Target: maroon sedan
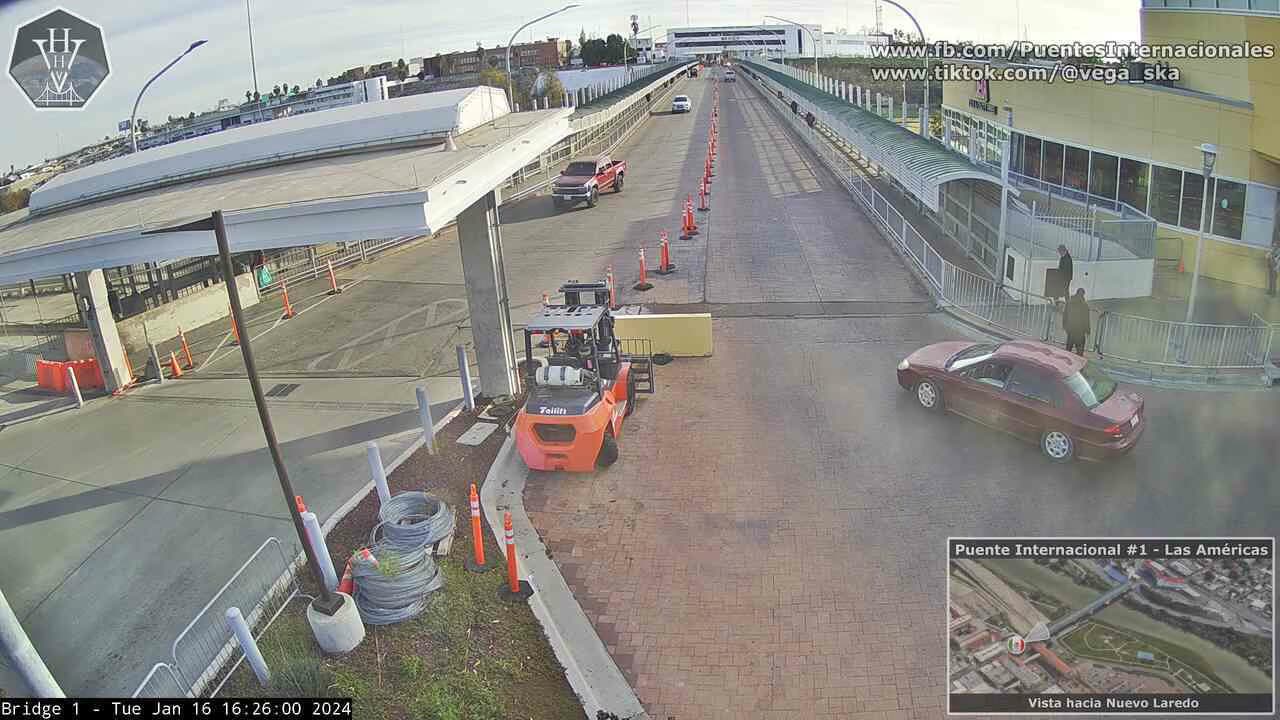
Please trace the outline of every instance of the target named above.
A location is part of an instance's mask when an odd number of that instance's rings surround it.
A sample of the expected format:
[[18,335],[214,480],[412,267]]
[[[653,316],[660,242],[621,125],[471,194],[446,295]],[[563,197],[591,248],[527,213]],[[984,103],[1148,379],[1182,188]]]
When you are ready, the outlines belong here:
[[938,343],[916,350],[898,365],[898,384],[914,393],[919,404],[927,410],[948,410],[1036,443],[1051,460],[1064,462],[1076,457],[1097,461],[1125,453],[1134,447],[1146,426],[1142,415],[1144,401],[1140,394],[1119,389],[1116,383],[1079,356],[1041,342],[1017,341],[995,344],[955,341]]

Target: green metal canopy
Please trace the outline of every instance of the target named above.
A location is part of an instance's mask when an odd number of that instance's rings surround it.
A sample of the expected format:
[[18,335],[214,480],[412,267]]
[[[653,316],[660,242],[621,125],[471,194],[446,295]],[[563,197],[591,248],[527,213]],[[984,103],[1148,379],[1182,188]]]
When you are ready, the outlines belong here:
[[812,112],[824,124],[876,164],[882,167],[900,184],[936,213],[940,210],[942,184],[953,180],[974,179],[999,183],[999,176],[987,168],[971,162],[968,158],[876,114],[861,108],[766,64],[749,60],[743,61],[772,87],[800,105],[802,112]]

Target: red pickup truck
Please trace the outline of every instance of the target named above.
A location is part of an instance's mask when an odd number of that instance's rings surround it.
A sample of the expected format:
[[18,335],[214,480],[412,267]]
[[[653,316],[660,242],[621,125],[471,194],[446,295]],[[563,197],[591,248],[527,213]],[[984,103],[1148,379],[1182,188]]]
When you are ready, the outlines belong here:
[[599,193],[606,189],[611,189],[616,193],[622,192],[626,170],[626,160],[611,160],[606,154],[593,158],[581,159],[570,162],[561,175],[556,178],[552,185],[552,198],[556,208],[563,208],[585,201],[592,208],[597,204]]

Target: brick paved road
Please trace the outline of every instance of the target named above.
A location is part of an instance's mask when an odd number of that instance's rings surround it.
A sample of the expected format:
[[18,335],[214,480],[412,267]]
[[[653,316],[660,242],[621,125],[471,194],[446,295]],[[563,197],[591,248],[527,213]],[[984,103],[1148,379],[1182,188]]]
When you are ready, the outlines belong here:
[[[936,718],[944,716],[944,548],[949,534],[1275,534],[1280,492],[1271,481],[1280,453],[1266,438],[1267,419],[1280,415],[1280,396],[1256,392],[1225,395],[1145,389],[1150,430],[1133,455],[1110,465],[1049,466],[1033,448],[955,417],[924,414],[894,382],[893,365],[918,345],[964,335],[941,315],[794,319],[762,313],[715,320],[716,355],[706,360],[683,360],[659,369],[659,395],[643,402],[627,427],[618,464],[599,475],[534,474],[525,493],[526,507],[583,606],[653,718],[683,720],[722,718]],[[814,159],[791,141],[746,87],[722,87],[722,159],[714,197],[704,300],[719,303],[910,300],[923,297],[899,262]],[[632,157],[663,152],[639,145]]]

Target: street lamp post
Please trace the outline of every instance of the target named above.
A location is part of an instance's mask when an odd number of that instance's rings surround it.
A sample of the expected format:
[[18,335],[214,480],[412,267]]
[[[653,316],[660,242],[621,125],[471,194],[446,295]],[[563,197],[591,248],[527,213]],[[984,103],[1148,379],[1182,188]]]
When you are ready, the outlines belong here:
[[132,152],[137,153],[136,115],[138,107],[143,95],[153,82],[157,79],[189,53],[207,42],[206,40],[198,40],[190,45],[186,50],[169,63],[146,82],[142,88],[137,97],[134,104],[130,122],[130,128],[132,144]]
[[931,137],[928,127],[930,118],[929,111],[929,90],[930,92],[928,46],[921,26],[912,14],[904,7],[894,0],[882,0],[896,7],[906,14],[915,26],[924,50],[923,58],[925,75],[925,88],[923,104],[924,119],[921,134],[927,138]]
[[540,21],[579,6],[578,4],[570,4],[559,9],[541,16],[522,25],[513,32],[507,44],[505,54],[509,101],[510,109],[513,111],[515,106],[511,64],[511,48],[517,35],[526,28]]
[[814,70],[815,80],[818,73],[818,54],[819,44],[813,32],[807,27],[794,21],[775,16],[768,15],[764,17],[766,18],[793,25],[804,30],[810,37],[814,47]]
[[1210,178],[1216,161],[1217,149],[1215,145],[1208,143],[1200,144],[1199,149],[1202,153],[1204,177],[1202,214],[1197,241],[1195,258],[1186,316],[1185,321],[1190,324],[1193,320],[1204,241],[1212,205],[1212,197],[1210,191]]

